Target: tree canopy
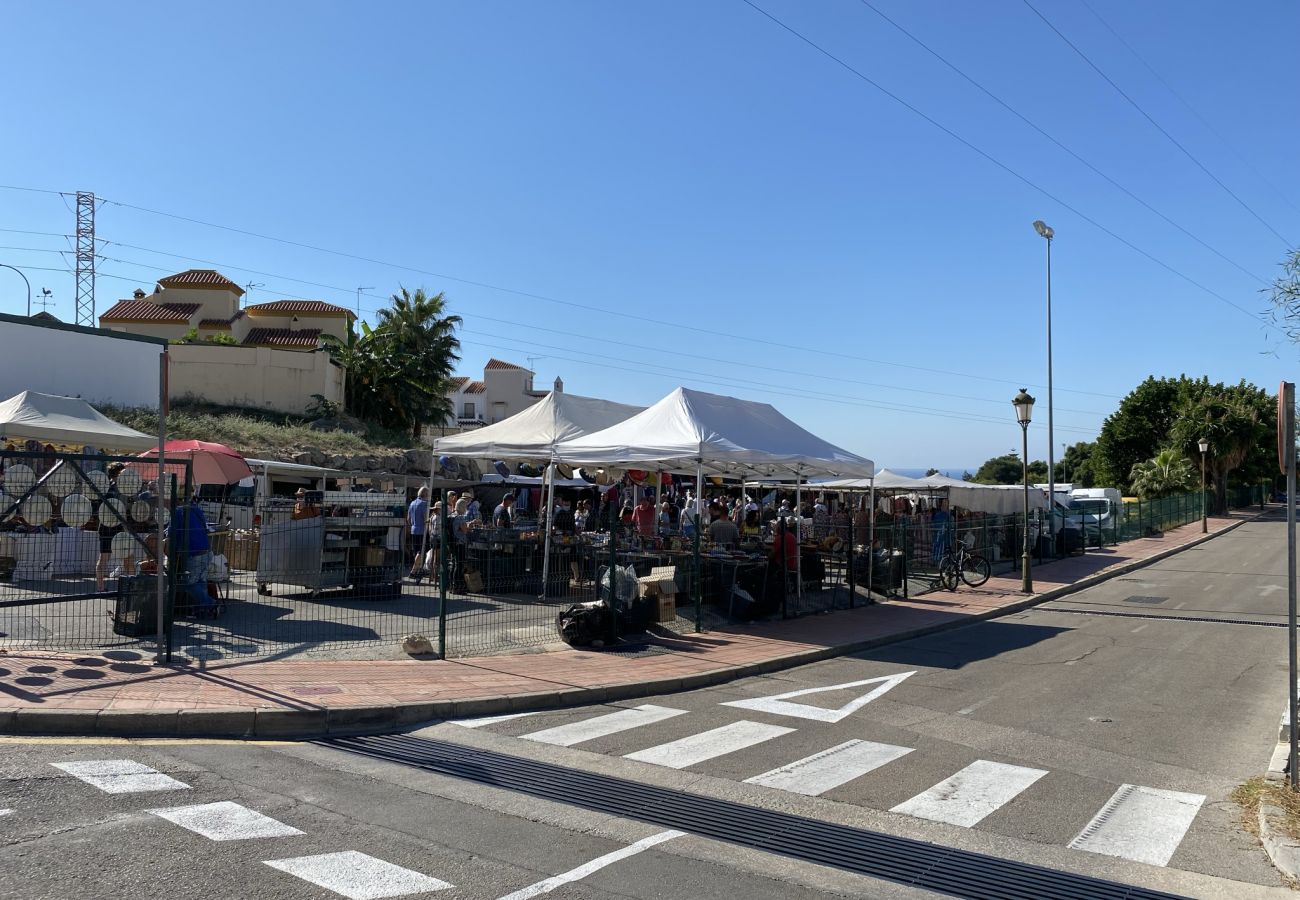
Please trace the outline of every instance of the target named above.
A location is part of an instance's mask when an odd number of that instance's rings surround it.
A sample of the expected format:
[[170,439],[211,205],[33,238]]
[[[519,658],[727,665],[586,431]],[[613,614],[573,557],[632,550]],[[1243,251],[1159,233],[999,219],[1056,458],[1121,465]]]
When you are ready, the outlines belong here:
[[1217,508],[1224,509],[1230,479],[1243,484],[1270,478],[1272,446],[1270,437],[1276,426],[1274,399],[1262,389],[1244,381],[1231,385],[1183,376],[1176,378],[1148,378],[1124,399],[1115,413],[1105,420],[1090,457],[1095,482],[1132,491],[1134,466],[1153,461],[1162,450],[1172,449],[1198,471],[1200,462],[1199,439],[1208,438],[1207,470],[1216,494]]
[[390,298],[391,306],[378,312],[378,325],[373,329],[366,323],[360,323],[360,330],[350,329],[345,341],[326,336],[330,354],[347,369],[346,400],[348,412],[365,421],[386,427],[403,429],[418,440],[422,426],[442,421],[452,414],[449,391],[460,345],[455,332],[462,319],[446,313],[444,293],[427,295],[422,288],[410,293],[404,286]]
[[[1020,456],[1013,452],[986,460],[970,480],[976,483],[987,484],[1023,484],[1024,470]],[[1031,461],[1028,467],[1029,483],[1041,483],[1047,481],[1047,463],[1041,460]]]
[[1185,456],[1170,447],[1158,452],[1151,460],[1136,463],[1131,471],[1130,478],[1131,490],[1142,499],[1158,498],[1191,490],[1196,479],[1192,466]]
[[1096,444],[1091,442],[1079,442],[1066,448],[1064,454],[1057,464],[1056,476],[1061,482],[1073,484],[1078,487],[1087,488],[1098,486],[1093,464],[1093,455]]

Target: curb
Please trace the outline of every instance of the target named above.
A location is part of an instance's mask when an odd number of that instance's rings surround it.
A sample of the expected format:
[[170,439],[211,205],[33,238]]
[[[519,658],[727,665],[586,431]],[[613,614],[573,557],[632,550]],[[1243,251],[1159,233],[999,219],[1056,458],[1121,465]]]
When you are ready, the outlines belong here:
[[1281,819],[1284,815],[1279,808],[1269,803],[1261,802],[1258,814],[1258,822],[1260,839],[1272,863],[1282,874],[1291,879],[1300,879],[1300,844],[1280,830],[1273,827],[1270,820],[1275,817]]
[[[441,720],[590,705],[708,687],[751,676],[770,673],[956,629],[1029,609],[1144,567],[1214,539],[1256,519],[1259,515],[1237,521],[1221,529],[1147,558],[1121,564],[1060,587],[956,620],[847,644],[805,650],[749,664],[722,668],[683,677],[590,688],[569,688],[515,695],[417,703],[299,710],[243,707],[171,710],[106,710],[0,709],[0,734],[135,737],[189,737],[312,740],[339,736],[390,733]],[[1300,851],[1297,847],[1297,865],[1300,869]]]

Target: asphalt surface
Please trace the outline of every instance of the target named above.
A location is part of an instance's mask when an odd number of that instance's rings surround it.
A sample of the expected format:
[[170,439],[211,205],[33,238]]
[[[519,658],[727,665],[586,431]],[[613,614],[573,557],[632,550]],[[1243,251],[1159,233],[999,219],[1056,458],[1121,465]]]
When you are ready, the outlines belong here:
[[[1286,691],[1284,620],[1285,523],[1261,520],[1123,578],[1023,613],[853,656],[692,692],[496,720],[431,725],[417,734],[637,781],[1194,897],[1290,896],[1228,797],[1234,786],[1266,769]],[[388,896],[504,897],[574,869],[580,876],[547,897],[920,897],[919,891],[685,834],[635,852],[663,828],[311,745],[13,738],[0,740],[0,811],[0,885],[0,896],[19,898],[202,896],[279,897]],[[215,841],[148,810],[231,802],[302,833]],[[108,794],[54,764],[125,759],[183,781],[185,789]],[[333,893],[281,869],[307,865],[336,878],[386,864],[399,867],[362,880],[368,893]],[[451,884],[436,893],[374,893],[432,885],[426,878]],[[582,867],[619,850],[630,854],[588,874]],[[321,864],[317,855],[362,853]]]

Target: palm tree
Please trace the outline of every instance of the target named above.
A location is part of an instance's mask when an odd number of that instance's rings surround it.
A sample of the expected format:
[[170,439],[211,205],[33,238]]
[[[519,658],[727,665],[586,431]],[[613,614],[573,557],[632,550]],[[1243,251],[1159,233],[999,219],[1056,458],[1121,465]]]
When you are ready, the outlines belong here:
[[391,298],[391,307],[379,311],[376,333],[382,335],[390,357],[385,388],[386,399],[394,418],[418,440],[423,425],[444,420],[454,412],[447,394],[461,348],[455,332],[461,322],[460,316],[446,315],[446,301],[443,292],[428,296],[422,288],[411,292],[402,286]]
[[1129,478],[1132,490],[1141,498],[1157,498],[1191,490],[1196,476],[1192,466],[1188,459],[1175,449],[1167,448],[1160,451],[1150,460],[1133,465]]

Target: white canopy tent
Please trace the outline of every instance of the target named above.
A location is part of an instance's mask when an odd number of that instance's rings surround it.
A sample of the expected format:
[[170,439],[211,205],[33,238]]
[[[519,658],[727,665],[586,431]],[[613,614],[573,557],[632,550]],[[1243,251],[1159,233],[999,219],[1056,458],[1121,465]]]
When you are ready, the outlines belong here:
[[504,420],[467,433],[434,440],[434,453],[500,459],[528,460],[541,459],[547,460],[545,509],[541,518],[545,532],[542,591],[545,596],[549,569],[551,534],[550,522],[554,501],[556,449],[561,442],[603,430],[640,412],[643,408],[600,399],[552,391],[536,404]]
[[493,459],[551,459],[556,444],[607,428],[642,411],[640,407],[560,392],[550,392],[536,404],[508,418],[476,430],[434,440],[434,451],[440,454]]
[[76,398],[25,391],[0,403],[0,441],[32,439],[48,443],[94,446],[99,449],[127,451],[139,451],[157,447],[158,439],[117,423],[98,412],[86,401]]
[[795,481],[797,496],[805,479],[818,476],[872,478],[875,471],[873,462],[827,442],[793,422],[769,404],[723,396],[680,387],[644,411],[606,429],[558,445],[556,459],[578,465],[612,463],[632,467],[696,471],[696,534],[702,525],[703,478],[706,473],[730,475],[757,480],[787,477]]
[[780,413],[769,404],[726,397],[680,387],[647,409],[606,429],[560,443],[555,459],[576,465],[615,464],[626,467],[694,471],[700,474],[723,474],[757,479],[787,476],[792,480],[821,476],[870,478],[874,473],[874,463],[815,436]]
[[[824,490],[867,490],[874,486],[875,492],[914,493],[944,492],[951,505],[978,512],[994,515],[1013,515],[1023,512],[1024,490],[1023,485],[989,485],[963,481],[938,474],[920,478],[910,478],[885,470],[879,470],[873,483],[863,479],[839,479],[816,482],[816,486]],[[1029,505],[1032,510],[1047,509],[1047,500],[1043,491],[1031,489],[1029,493]]]

